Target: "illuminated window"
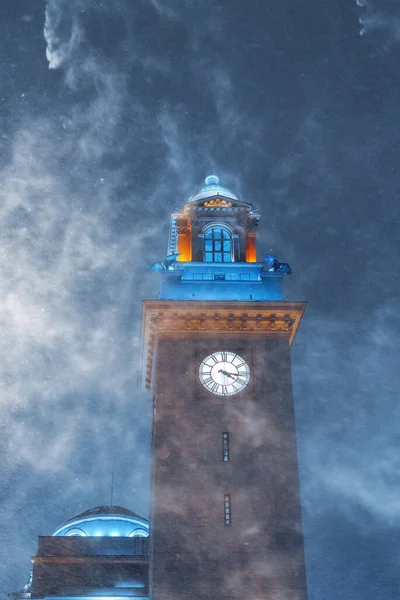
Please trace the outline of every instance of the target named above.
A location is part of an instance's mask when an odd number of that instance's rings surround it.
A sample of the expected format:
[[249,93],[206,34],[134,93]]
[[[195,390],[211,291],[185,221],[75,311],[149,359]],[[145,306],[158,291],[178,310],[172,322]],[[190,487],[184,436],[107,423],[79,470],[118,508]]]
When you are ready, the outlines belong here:
[[147,530],[140,528],[139,528],[132,531],[128,534],[128,537],[147,537],[149,536],[149,532]]
[[65,533],[65,536],[86,536],[87,534],[82,530],[78,528],[72,528]]
[[226,229],[220,226],[216,226],[207,230],[204,237],[204,257],[206,262],[232,262],[232,237],[230,232]]
[[224,513],[225,525],[231,525],[231,498],[230,494],[225,494],[224,497]]
[[229,432],[223,432],[222,437],[222,455],[224,463],[229,461]]

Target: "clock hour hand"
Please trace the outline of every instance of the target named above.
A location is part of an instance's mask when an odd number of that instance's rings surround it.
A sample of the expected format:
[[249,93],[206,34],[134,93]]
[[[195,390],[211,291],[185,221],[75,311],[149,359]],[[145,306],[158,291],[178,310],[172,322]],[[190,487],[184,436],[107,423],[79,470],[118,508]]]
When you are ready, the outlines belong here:
[[220,368],[218,372],[224,375],[233,379],[236,379],[237,376],[234,374],[233,374],[221,369]]

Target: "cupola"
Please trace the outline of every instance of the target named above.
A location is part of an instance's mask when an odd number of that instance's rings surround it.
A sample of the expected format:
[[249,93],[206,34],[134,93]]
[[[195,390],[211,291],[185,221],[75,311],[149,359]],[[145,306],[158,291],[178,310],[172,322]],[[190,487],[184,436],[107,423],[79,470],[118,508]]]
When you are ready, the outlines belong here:
[[176,210],[171,216],[167,255],[163,261],[152,265],[150,271],[160,271],[160,300],[225,300],[228,296],[231,300],[246,301],[270,301],[282,299],[282,272],[264,262],[257,262],[256,241],[256,234],[261,214],[248,202],[243,200],[230,190],[222,185],[216,175],[209,175],[205,180],[205,185],[188,199],[181,210]]
[[240,262],[256,262],[255,233],[260,217],[257,211],[252,211],[251,204],[241,200],[230,190],[220,185],[218,176],[210,175],[205,180],[205,185],[197,193],[190,197],[184,206],[183,210],[172,214],[168,250],[168,254],[179,254],[178,262],[221,262],[225,263]]

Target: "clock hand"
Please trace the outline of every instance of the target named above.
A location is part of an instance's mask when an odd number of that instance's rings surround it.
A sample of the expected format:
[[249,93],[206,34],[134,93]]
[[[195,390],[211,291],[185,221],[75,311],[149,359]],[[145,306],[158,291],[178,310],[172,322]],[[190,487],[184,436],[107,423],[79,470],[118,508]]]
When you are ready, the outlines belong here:
[[230,373],[224,370],[220,369],[218,372],[223,374],[224,375],[233,379],[236,379],[237,375]]

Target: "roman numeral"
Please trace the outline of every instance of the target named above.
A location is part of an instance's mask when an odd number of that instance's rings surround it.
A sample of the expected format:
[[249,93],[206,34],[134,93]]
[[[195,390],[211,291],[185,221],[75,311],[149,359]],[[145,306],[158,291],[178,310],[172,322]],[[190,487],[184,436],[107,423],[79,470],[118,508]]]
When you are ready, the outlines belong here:
[[238,368],[239,368],[246,365],[245,364],[239,355],[235,354],[234,358],[232,359],[232,363]]

